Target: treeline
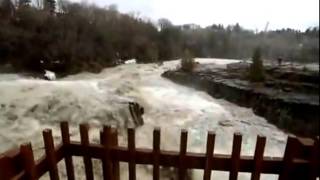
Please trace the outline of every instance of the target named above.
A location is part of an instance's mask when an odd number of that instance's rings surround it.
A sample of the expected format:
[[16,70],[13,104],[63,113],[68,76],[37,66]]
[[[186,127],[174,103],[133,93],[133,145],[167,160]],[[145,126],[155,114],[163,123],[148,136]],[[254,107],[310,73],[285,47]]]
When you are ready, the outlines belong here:
[[304,62],[319,62],[319,28],[311,28],[304,32],[288,29],[264,32],[256,32],[244,29],[238,24],[231,26],[214,25],[203,28],[192,24],[180,26],[173,25],[169,20],[160,19],[157,24],[134,15],[119,13],[114,5],[102,8],[86,4],[72,3],[60,0],[47,0],[32,2],[28,0],[20,0],[13,2],[9,0],[0,0],[0,64],[9,64],[18,70],[26,70],[39,71],[45,69],[66,73],[73,73],[85,70],[90,71],[98,71],[105,67],[116,65],[121,60],[135,58],[140,62],[145,63],[180,58],[185,48],[189,49],[194,56],[199,57],[234,58],[247,58],[251,57],[253,49],[258,46],[262,48],[263,57],[267,59],[274,59],[280,56],[286,60]]

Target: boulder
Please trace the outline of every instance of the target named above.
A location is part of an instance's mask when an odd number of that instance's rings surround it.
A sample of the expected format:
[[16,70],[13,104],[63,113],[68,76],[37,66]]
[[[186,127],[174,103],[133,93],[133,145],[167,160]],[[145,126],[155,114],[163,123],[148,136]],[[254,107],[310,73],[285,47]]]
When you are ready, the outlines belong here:
[[221,126],[227,127],[231,127],[235,125],[231,122],[233,121],[227,120],[222,120],[224,121],[220,121],[217,123]]

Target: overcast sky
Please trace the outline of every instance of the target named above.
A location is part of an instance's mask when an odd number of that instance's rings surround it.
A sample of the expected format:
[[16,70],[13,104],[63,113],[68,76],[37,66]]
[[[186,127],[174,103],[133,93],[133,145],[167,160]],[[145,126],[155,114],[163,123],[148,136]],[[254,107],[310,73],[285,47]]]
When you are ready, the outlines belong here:
[[[269,29],[290,28],[304,30],[311,26],[319,26],[319,0],[86,0],[87,2],[96,4],[100,6],[104,6],[112,4],[116,4],[120,12],[139,12],[141,16],[148,17],[152,20],[155,21],[160,18],[166,18],[175,24],[195,23],[200,25],[203,27],[213,24],[222,24],[226,25],[238,23],[245,28],[263,30],[267,22],[270,21]],[[82,0],[73,0],[77,2]]]

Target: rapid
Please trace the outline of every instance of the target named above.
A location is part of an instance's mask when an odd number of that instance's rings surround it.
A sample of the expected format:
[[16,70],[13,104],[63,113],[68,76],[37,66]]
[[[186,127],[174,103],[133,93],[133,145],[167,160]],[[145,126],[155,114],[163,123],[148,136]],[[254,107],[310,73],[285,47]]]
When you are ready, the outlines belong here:
[[[91,127],[90,135],[92,142],[98,142],[99,131],[104,124],[110,124],[117,127],[120,132],[120,145],[126,145],[126,133],[125,128],[133,125],[127,112],[126,102],[135,101],[144,107],[144,125],[136,128],[136,137],[137,147],[152,147],[152,132],[154,127],[161,127],[161,148],[167,150],[179,150],[180,128],[188,129],[188,152],[205,152],[206,135],[208,130],[216,132],[215,153],[226,154],[231,154],[233,133],[238,132],[243,133],[241,155],[253,155],[257,135],[262,135],[267,137],[265,156],[283,156],[287,134],[268,122],[263,118],[255,115],[251,109],[241,107],[221,99],[216,99],[201,91],[179,85],[161,77],[161,73],[178,65],[178,60],[164,62],[162,66],[154,64],[125,64],[105,69],[97,74],[84,72],[76,75],[71,75],[55,81],[49,81],[22,76],[15,74],[0,74],[0,153],[10,148],[17,147],[24,142],[31,141],[37,157],[43,153],[43,148],[41,132],[44,128],[52,128],[56,143],[60,141],[59,121],[70,121],[72,139],[79,140],[78,125],[87,121]],[[210,59],[200,59],[195,60],[201,63],[210,63],[218,68],[224,68],[227,63],[235,62],[238,60]],[[152,168],[138,165],[137,179],[151,179]],[[81,176],[83,165],[80,158],[75,158],[77,179],[85,179]],[[228,179],[228,173],[214,171],[211,179]],[[202,171],[195,170],[190,173],[191,179],[202,179]],[[121,178],[126,180],[128,176],[126,164],[121,163]],[[99,162],[94,161],[96,179],[100,179]],[[161,179],[169,179],[171,175],[169,170],[163,170]],[[240,172],[239,179],[250,179],[250,174]],[[276,175],[262,175],[261,179],[277,179]],[[65,180],[66,171],[60,170],[60,176]],[[58,167],[64,166],[62,161]]]

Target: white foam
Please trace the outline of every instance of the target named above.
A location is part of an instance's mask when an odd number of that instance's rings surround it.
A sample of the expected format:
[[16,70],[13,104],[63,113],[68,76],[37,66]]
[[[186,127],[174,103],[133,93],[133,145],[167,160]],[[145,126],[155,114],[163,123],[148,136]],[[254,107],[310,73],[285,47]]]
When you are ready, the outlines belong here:
[[[93,140],[97,141],[99,134],[99,126],[106,123],[113,123],[122,129],[129,122],[125,110],[127,101],[138,101],[145,109],[144,119],[146,124],[137,129],[137,146],[152,147],[152,130],[156,125],[162,128],[161,148],[168,149],[178,149],[180,128],[185,128],[189,130],[188,151],[204,152],[207,130],[214,130],[217,134],[215,152],[227,154],[231,152],[233,133],[240,132],[244,134],[242,150],[242,154],[253,154],[257,134],[261,134],[268,137],[265,155],[282,156],[286,138],[286,134],[270,124],[264,119],[253,114],[251,109],[243,108],[223,100],[215,99],[203,92],[179,85],[161,77],[161,73],[169,69],[174,69],[179,64],[178,60],[165,62],[161,67],[154,64],[126,64],[106,69],[99,74],[83,73],[72,75],[56,81],[49,81],[19,77],[15,80],[0,81],[0,153],[8,148],[16,146],[21,142],[31,140],[36,150],[42,148],[41,128],[54,128],[54,135],[59,136],[58,125],[59,120],[67,120],[71,122],[72,138],[78,138],[78,124],[82,122],[90,122],[93,127],[92,133]],[[238,60],[212,59],[197,59],[201,63],[213,63],[220,67]],[[138,172],[143,174],[144,179],[150,179],[152,172],[145,169]],[[231,126],[221,126],[218,122],[228,120]],[[121,132],[120,144],[125,144],[126,139]],[[194,180],[200,177],[199,173],[194,173]],[[1,108],[2,103],[6,108]]]

